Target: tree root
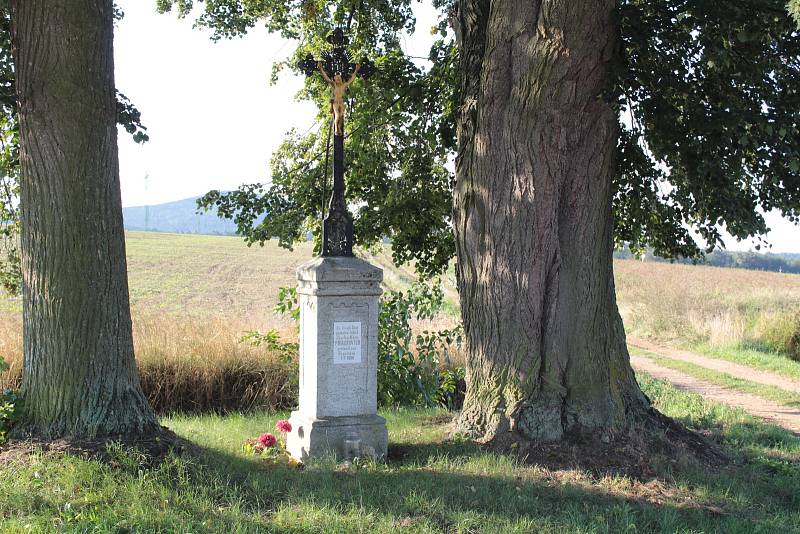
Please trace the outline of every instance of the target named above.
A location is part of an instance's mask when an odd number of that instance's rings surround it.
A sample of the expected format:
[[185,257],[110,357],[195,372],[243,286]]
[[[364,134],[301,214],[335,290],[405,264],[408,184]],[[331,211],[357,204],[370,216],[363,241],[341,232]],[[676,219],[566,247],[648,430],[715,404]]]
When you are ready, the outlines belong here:
[[24,461],[26,457],[39,453],[58,455],[68,454],[103,461],[113,461],[112,448],[116,446],[136,450],[141,456],[141,465],[150,466],[157,465],[171,453],[181,455],[197,455],[200,449],[197,445],[177,435],[169,429],[163,426],[153,433],[134,435],[111,435],[93,438],[64,437],[52,440],[33,436],[23,439],[11,439],[0,448],[0,463],[16,460]]
[[688,429],[679,423],[651,408],[625,432],[573,431],[566,434],[560,442],[542,443],[534,441],[516,431],[500,433],[483,445],[486,450],[517,456],[523,463],[540,465],[552,469],[580,469],[595,476],[620,475],[642,480],[656,478],[659,468],[698,465],[715,470],[729,464],[730,460],[720,447],[703,436]]

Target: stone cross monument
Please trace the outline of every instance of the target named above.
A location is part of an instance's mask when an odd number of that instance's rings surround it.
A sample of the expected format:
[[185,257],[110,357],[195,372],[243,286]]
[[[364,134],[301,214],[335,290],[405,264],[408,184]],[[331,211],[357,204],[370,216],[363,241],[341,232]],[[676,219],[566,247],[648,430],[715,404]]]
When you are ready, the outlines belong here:
[[331,111],[334,115],[334,184],[328,214],[324,222],[322,256],[300,266],[297,270],[300,317],[300,391],[299,408],[291,414],[292,431],[287,437],[287,448],[292,456],[303,461],[323,456],[335,456],[340,459],[359,457],[386,457],[388,435],[384,419],[377,415],[377,337],[379,300],[383,273],[381,269],[353,256],[353,222],[345,201],[344,170],[344,93],[357,76],[367,77],[375,70],[370,62],[352,63],[345,49],[348,40],[341,29],[336,29],[327,40],[333,47],[319,62],[309,55],[299,66],[309,76],[318,71],[332,87]]

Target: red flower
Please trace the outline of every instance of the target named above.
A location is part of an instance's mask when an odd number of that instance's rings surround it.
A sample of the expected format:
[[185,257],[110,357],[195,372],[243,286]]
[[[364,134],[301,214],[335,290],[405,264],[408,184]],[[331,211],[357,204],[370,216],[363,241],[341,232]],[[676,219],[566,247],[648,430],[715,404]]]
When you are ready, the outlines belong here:
[[276,438],[273,434],[269,433],[264,433],[259,436],[258,443],[261,447],[270,447],[274,446],[277,442]]
[[287,420],[281,420],[277,422],[276,426],[276,430],[285,433],[291,432],[292,428],[291,423]]

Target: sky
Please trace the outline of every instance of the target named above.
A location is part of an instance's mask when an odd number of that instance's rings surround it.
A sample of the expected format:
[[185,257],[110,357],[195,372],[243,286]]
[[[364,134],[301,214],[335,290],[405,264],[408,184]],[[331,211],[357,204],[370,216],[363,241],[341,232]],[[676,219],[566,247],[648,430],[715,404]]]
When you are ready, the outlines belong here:
[[[143,145],[136,145],[127,133],[120,130],[120,168],[123,206],[151,205],[201,195],[212,189],[231,190],[244,183],[269,182],[269,158],[290,128],[303,132],[314,127],[316,112],[313,104],[294,100],[304,80],[285,71],[276,85],[269,84],[272,64],[291,53],[295,44],[269,33],[262,27],[253,28],[245,37],[213,43],[209,31],[192,28],[192,18],[180,20],[175,14],[157,15],[154,0],[116,0],[126,15],[117,25],[115,36],[115,72],[117,88],[131,100],[141,112],[151,140]],[[776,214],[767,214],[767,221],[772,230],[768,237],[773,252],[800,252],[800,229]],[[414,37],[405,39],[407,53],[426,57],[430,39],[426,30],[434,22],[433,11],[427,4],[416,9],[420,31]],[[752,242],[737,243],[730,237],[726,242],[731,250],[751,250]]]
[[[290,74],[283,75],[277,85],[270,85],[271,64],[291,52],[293,44],[261,28],[256,28],[243,38],[212,43],[208,31],[193,29],[191,19],[180,20],[174,14],[156,15],[153,0],[117,0],[125,15],[115,30],[115,73],[118,90],[127,96],[141,112],[151,140],[143,145],[136,145],[129,135],[120,130],[120,165],[123,206],[154,204],[191,197],[213,189],[230,190],[242,184],[269,181],[269,157],[291,127],[304,131],[314,124],[315,110],[313,104],[297,102],[293,97],[303,80]],[[149,176],[145,190],[145,175]]]

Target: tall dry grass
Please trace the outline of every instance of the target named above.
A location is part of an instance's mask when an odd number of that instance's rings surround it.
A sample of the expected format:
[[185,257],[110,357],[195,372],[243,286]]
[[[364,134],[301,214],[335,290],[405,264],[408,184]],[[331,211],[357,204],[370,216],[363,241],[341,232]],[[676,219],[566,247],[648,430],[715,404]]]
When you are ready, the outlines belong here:
[[800,359],[800,275],[699,266],[644,262],[633,260],[617,260],[615,266],[618,304],[629,335],[652,338],[675,344],[690,344],[705,343],[719,347],[732,346],[753,347],[785,353]]
[[[21,375],[22,363],[22,320],[21,315],[5,313],[0,313],[0,356],[10,365],[9,370],[4,373],[0,372],[0,391],[9,388],[14,388],[18,386]],[[4,297],[0,292],[0,298]]]
[[[279,355],[264,347],[255,347],[239,341],[243,333],[254,326],[240,319],[167,315],[150,312],[140,312],[133,315],[133,328],[135,349],[142,386],[152,406],[160,413],[292,408],[297,399],[297,370],[295,361],[286,361]],[[0,388],[18,387],[21,379],[22,355],[21,319],[17,316],[2,314],[0,318],[0,352],[10,365],[9,371],[0,375]]]
[[239,319],[216,317],[173,317],[168,320],[150,313],[139,313],[134,316],[134,331],[135,349],[143,388],[153,407],[160,413],[196,411],[217,411],[292,408],[297,399],[297,361],[286,361],[279,355],[262,346],[256,347],[240,341],[243,332],[254,329],[252,325]]

